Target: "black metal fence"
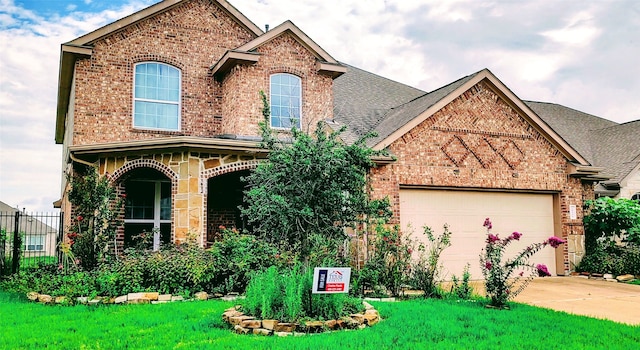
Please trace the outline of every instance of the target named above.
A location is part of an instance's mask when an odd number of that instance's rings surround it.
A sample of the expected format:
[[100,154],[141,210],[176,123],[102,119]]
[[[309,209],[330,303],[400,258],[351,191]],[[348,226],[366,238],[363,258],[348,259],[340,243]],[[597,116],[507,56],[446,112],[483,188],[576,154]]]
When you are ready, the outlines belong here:
[[17,272],[22,268],[47,263],[57,263],[59,259],[59,244],[63,238],[63,213],[27,213],[17,210],[9,212],[0,212],[0,276],[6,276]]

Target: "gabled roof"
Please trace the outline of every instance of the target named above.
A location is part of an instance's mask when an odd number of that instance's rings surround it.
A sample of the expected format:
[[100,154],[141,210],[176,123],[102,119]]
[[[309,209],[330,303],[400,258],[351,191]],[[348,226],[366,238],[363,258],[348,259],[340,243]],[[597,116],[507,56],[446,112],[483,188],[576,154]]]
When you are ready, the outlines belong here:
[[[62,143],[64,135],[64,122],[68,108],[74,68],[75,62],[78,57],[90,57],[92,54],[92,47],[98,40],[123,30],[139,22],[169,10],[189,0],[165,0],[121,19],[61,45],[61,53],[58,90],[55,139],[56,143]],[[261,36],[264,32],[239,11],[225,0],[213,0],[228,13],[230,17],[256,37]]]
[[633,171],[640,163],[640,120],[630,122],[611,126],[598,130],[591,131],[590,139],[592,146],[594,163],[607,168],[607,173],[613,176],[609,181],[605,181],[605,183],[619,183]]
[[551,103],[530,101],[524,101],[531,109],[557,132],[583,156],[591,163],[595,164],[592,150],[593,144],[591,137],[591,132],[618,124],[614,122],[567,107],[560,105]]
[[[495,76],[487,68],[428,93],[419,94],[419,90],[401,86],[402,84],[388,81],[361,70],[350,68],[348,72],[334,82],[334,102],[335,122],[352,127],[351,133],[346,135],[347,140],[360,137],[371,131],[376,132],[379,136],[370,140],[369,145],[375,149],[383,149],[428,118],[473,86],[483,81],[524,117],[533,127],[556,147],[569,160],[588,167],[589,162],[546,123]],[[358,101],[357,97],[349,94],[352,90],[353,82],[358,82],[362,91],[359,96],[365,96],[370,93],[369,87],[373,87],[373,97],[366,102]],[[351,112],[366,106],[366,110],[358,112]],[[407,94],[402,97],[404,90]],[[379,100],[374,96],[381,96]],[[385,93],[390,96],[385,98]],[[391,104],[400,101],[395,105]],[[340,82],[344,79],[345,83]]]
[[259,60],[259,56],[254,51],[261,46],[266,44],[274,39],[286,34],[290,34],[299,43],[305,47],[308,51],[314,55],[317,60],[317,69],[319,73],[328,75],[335,78],[346,72],[346,68],[337,61],[295,25],[291,21],[287,20],[278,26],[249,42],[233,50],[227,51],[220,60],[211,67],[212,74],[219,80],[236,64],[254,64]]

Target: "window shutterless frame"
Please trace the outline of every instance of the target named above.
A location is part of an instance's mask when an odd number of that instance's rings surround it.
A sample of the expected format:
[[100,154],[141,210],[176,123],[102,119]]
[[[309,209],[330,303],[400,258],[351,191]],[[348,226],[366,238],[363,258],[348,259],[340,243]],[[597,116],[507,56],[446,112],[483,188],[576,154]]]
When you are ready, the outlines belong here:
[[181,71],[177,68],[161,62],[139,62],[134,65],[133,90],[132,123],[134,128],[141,129],[179,131],[181,123]]
[[300,77],[286,73],[278,73],[270,75],[270,127],[278,129],[289,129],[294,126],[300,129],[302,116],[302,92],[301,85],[302,81]]

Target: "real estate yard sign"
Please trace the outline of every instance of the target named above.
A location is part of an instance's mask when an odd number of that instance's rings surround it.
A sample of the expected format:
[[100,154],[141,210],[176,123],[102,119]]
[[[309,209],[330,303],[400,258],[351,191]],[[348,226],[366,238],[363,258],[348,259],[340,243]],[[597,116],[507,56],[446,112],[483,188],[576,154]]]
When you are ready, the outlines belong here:
[[351,268],[316,267],[314,270],[313,288],[312,293],[317,294],[345,293],[349,293],[349,287]]

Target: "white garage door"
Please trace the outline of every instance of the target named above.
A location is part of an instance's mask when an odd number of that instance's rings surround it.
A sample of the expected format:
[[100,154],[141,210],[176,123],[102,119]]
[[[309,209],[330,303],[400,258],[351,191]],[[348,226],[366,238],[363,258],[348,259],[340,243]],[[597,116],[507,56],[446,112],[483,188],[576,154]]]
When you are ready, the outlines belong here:
[[[451,240],[452,245],[443,252],[441,260],[444,266],[443,272],[445,280],[450,280],[452,274],[461,277],[465,263],[470,263],[471,279],[483,279],[479,266],[479,256],[485,245],[486,229],[482,226],[486,217],[490,218],[493,224],[492,232],[503,238],[516,231],[524,234],[521,239],[512,243],[504,256],[512,256],[530,244],[544,241],[554,233],[553,194],[508,193],[453,190],[400,189],[400,211],[402,230],[406,232],[408,226],[413,238],[428,242],[423,234],[423,226],[430,226],[435,234],[442,234],[442,227],[446,223],[452,233]],[[529,259],[533,264],[544,263],[552,274],[556,275],[555,250],[547,246]]]

